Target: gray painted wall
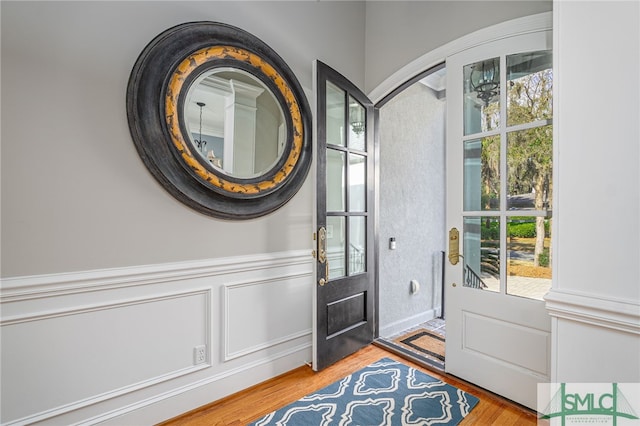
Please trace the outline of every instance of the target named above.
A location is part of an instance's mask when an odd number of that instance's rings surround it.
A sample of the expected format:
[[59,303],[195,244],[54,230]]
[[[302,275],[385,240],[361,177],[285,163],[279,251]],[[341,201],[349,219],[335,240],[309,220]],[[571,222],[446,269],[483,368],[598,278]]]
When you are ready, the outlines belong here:
[[[380,334],[384,337],[436,315],[429,310],[440,307],[440,252],[445,249],[445,99],[438,99],[432,90],[420,83],[416,83],[381,108],[380,113],[380,171],[380,209],[379,213],[380,233],[379,273],[380,303]],[[421,289],[413,295],[410,291],[410,280],[418,280]],[[392,236],[396,239],[396,250],[390,250],[388,242]]]
[[133,64],[145,45],[162,31],[179,23],[196,20],[222,21],[243,28],[265,41],[288,63],[304,87],[312,106],[312,64],[316,57],[343,71],[360,86],[364,81],[364,3],[350,2],[1,2],[2,60],[2,277],[88,270],[305,249],[312,250],[312,172],[298,194],[283,209],[263,218],[240,222],[221,221],[199,214],[175,200],[153,178],[139,158],[129,134],[125,108],[126,87]]
[[[476,18],[465,3],[413,2],[411,6],[397,2],[138,2],[2,2],[2,277],[84,270],[311,248],[313,184],[309,178],[296,197],[282,209],[265,218],[242,222],[226,222],[203,216],[180,204],[159,186],[143,166],[131,142],[124,107],[126,86],[131,68],[141,50],[156,34],[178,23],[195,20],[217,20],[241,27],[262,39],[285,59],[306,89],[312,103],[312,63],[317,58],[335,68],[361,87],[365,87],[365,65],[368,89],[411,60],[441,43],[479,27],[549,7],[549,3],[501,2]],[[416,43],[421,37],[432,43]]]
[[437,48],[462,36],[495,24],[519,17],[552,11],[552,2],[548,0],[517,1],[372,1],[367,3],[366,38],[366,75],[365,92],[368,93],[396,71],[417,58]]

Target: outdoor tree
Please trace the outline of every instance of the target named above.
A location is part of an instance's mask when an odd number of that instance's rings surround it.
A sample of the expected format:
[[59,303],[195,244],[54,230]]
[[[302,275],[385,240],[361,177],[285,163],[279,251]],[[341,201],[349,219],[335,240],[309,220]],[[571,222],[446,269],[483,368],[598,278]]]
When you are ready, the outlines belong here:
[[499,202],[500,190],[500,136],[490,136],[482,139],[481,163],[482,167],[481,173],[482,179],[482,202],[484,210],[491,210],[493,202]]
[[[525,129],[509,132],[507,136],[507,195],[512,196],[534,193],[534,209],[539,211],[546,210],[551,206],[552,180],[552,126],[544,124],[526,128],[529,123],[539,123],[552,118],[552,90],[553,78],[551,69],[547,68],[540,71],[525,74],[509,80],[507,94],[507,126],[524,125]],[[492,201],[500,198],[500,137],[496,135],[482,138],[482,183],[483,209],[490,210]],[[545,217],[536,217],[536,240],[534,252],[534,265],[539,266],[544,247],[545,229]],[[487,122],[495,122],[499,119],[500,107],[498,101],[483,106],[483,119]]]
[[[551,204],[552,176],[552,125],[543,125],[527,129],[508,133],[507,145],[508,195],[514,195],[534,192],[534,210],[547,210]],[[550,68],[510,80],[508,89],[507,126],[537,122],[552,118],[552,72]],[[545,217],[536,217],[536,242],[534,252],[534,265],[539,266],[539,259],[544,249],[545,227]]]

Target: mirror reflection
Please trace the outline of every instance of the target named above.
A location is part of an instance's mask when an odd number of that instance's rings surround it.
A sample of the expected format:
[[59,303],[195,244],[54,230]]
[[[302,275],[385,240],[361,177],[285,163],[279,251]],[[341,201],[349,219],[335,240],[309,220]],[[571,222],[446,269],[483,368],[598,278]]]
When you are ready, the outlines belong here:
[[284,151],[287,138],[284,114],[276,98],[266,85],[250,74],[236,68],[217,68],[204,74],[194,81],[188,92],[184,108],[185,123],[195,152],[207,162],[228,175],[240,178],[250,178],[260,176],[275,166]]

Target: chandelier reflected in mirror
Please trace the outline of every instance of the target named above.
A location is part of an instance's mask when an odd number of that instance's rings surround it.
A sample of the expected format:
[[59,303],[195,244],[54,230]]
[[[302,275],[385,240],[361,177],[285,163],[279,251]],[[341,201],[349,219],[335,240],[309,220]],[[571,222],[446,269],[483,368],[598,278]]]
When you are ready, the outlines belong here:
[[202,110],[203,108],[206,104],[202,102],[196,102],[197,106],[200,108],[199,123],[199,139],[193,139],[196,144],[199,150],[204,153],[204,150],[207,144],[206,139],[205,141],[202,137]]

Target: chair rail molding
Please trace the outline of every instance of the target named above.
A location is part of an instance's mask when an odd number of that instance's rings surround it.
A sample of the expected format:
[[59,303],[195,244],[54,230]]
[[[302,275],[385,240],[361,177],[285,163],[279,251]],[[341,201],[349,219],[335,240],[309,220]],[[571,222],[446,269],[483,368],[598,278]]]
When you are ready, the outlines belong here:
[[628,300],[584,293],[583,292],[552,289],[544,298],[548,312],[552,317],[575,321],[609,329],[640,335],[640,304],[638,300]]
[[137,286],[141,286],[163,282],[211,276],[216,276],[289,266],[311,264],[308,249],[292,251],[241,256],[135,266],[127,267],[28,276],[12,277],[0,279],[0,304],[34,299]]

